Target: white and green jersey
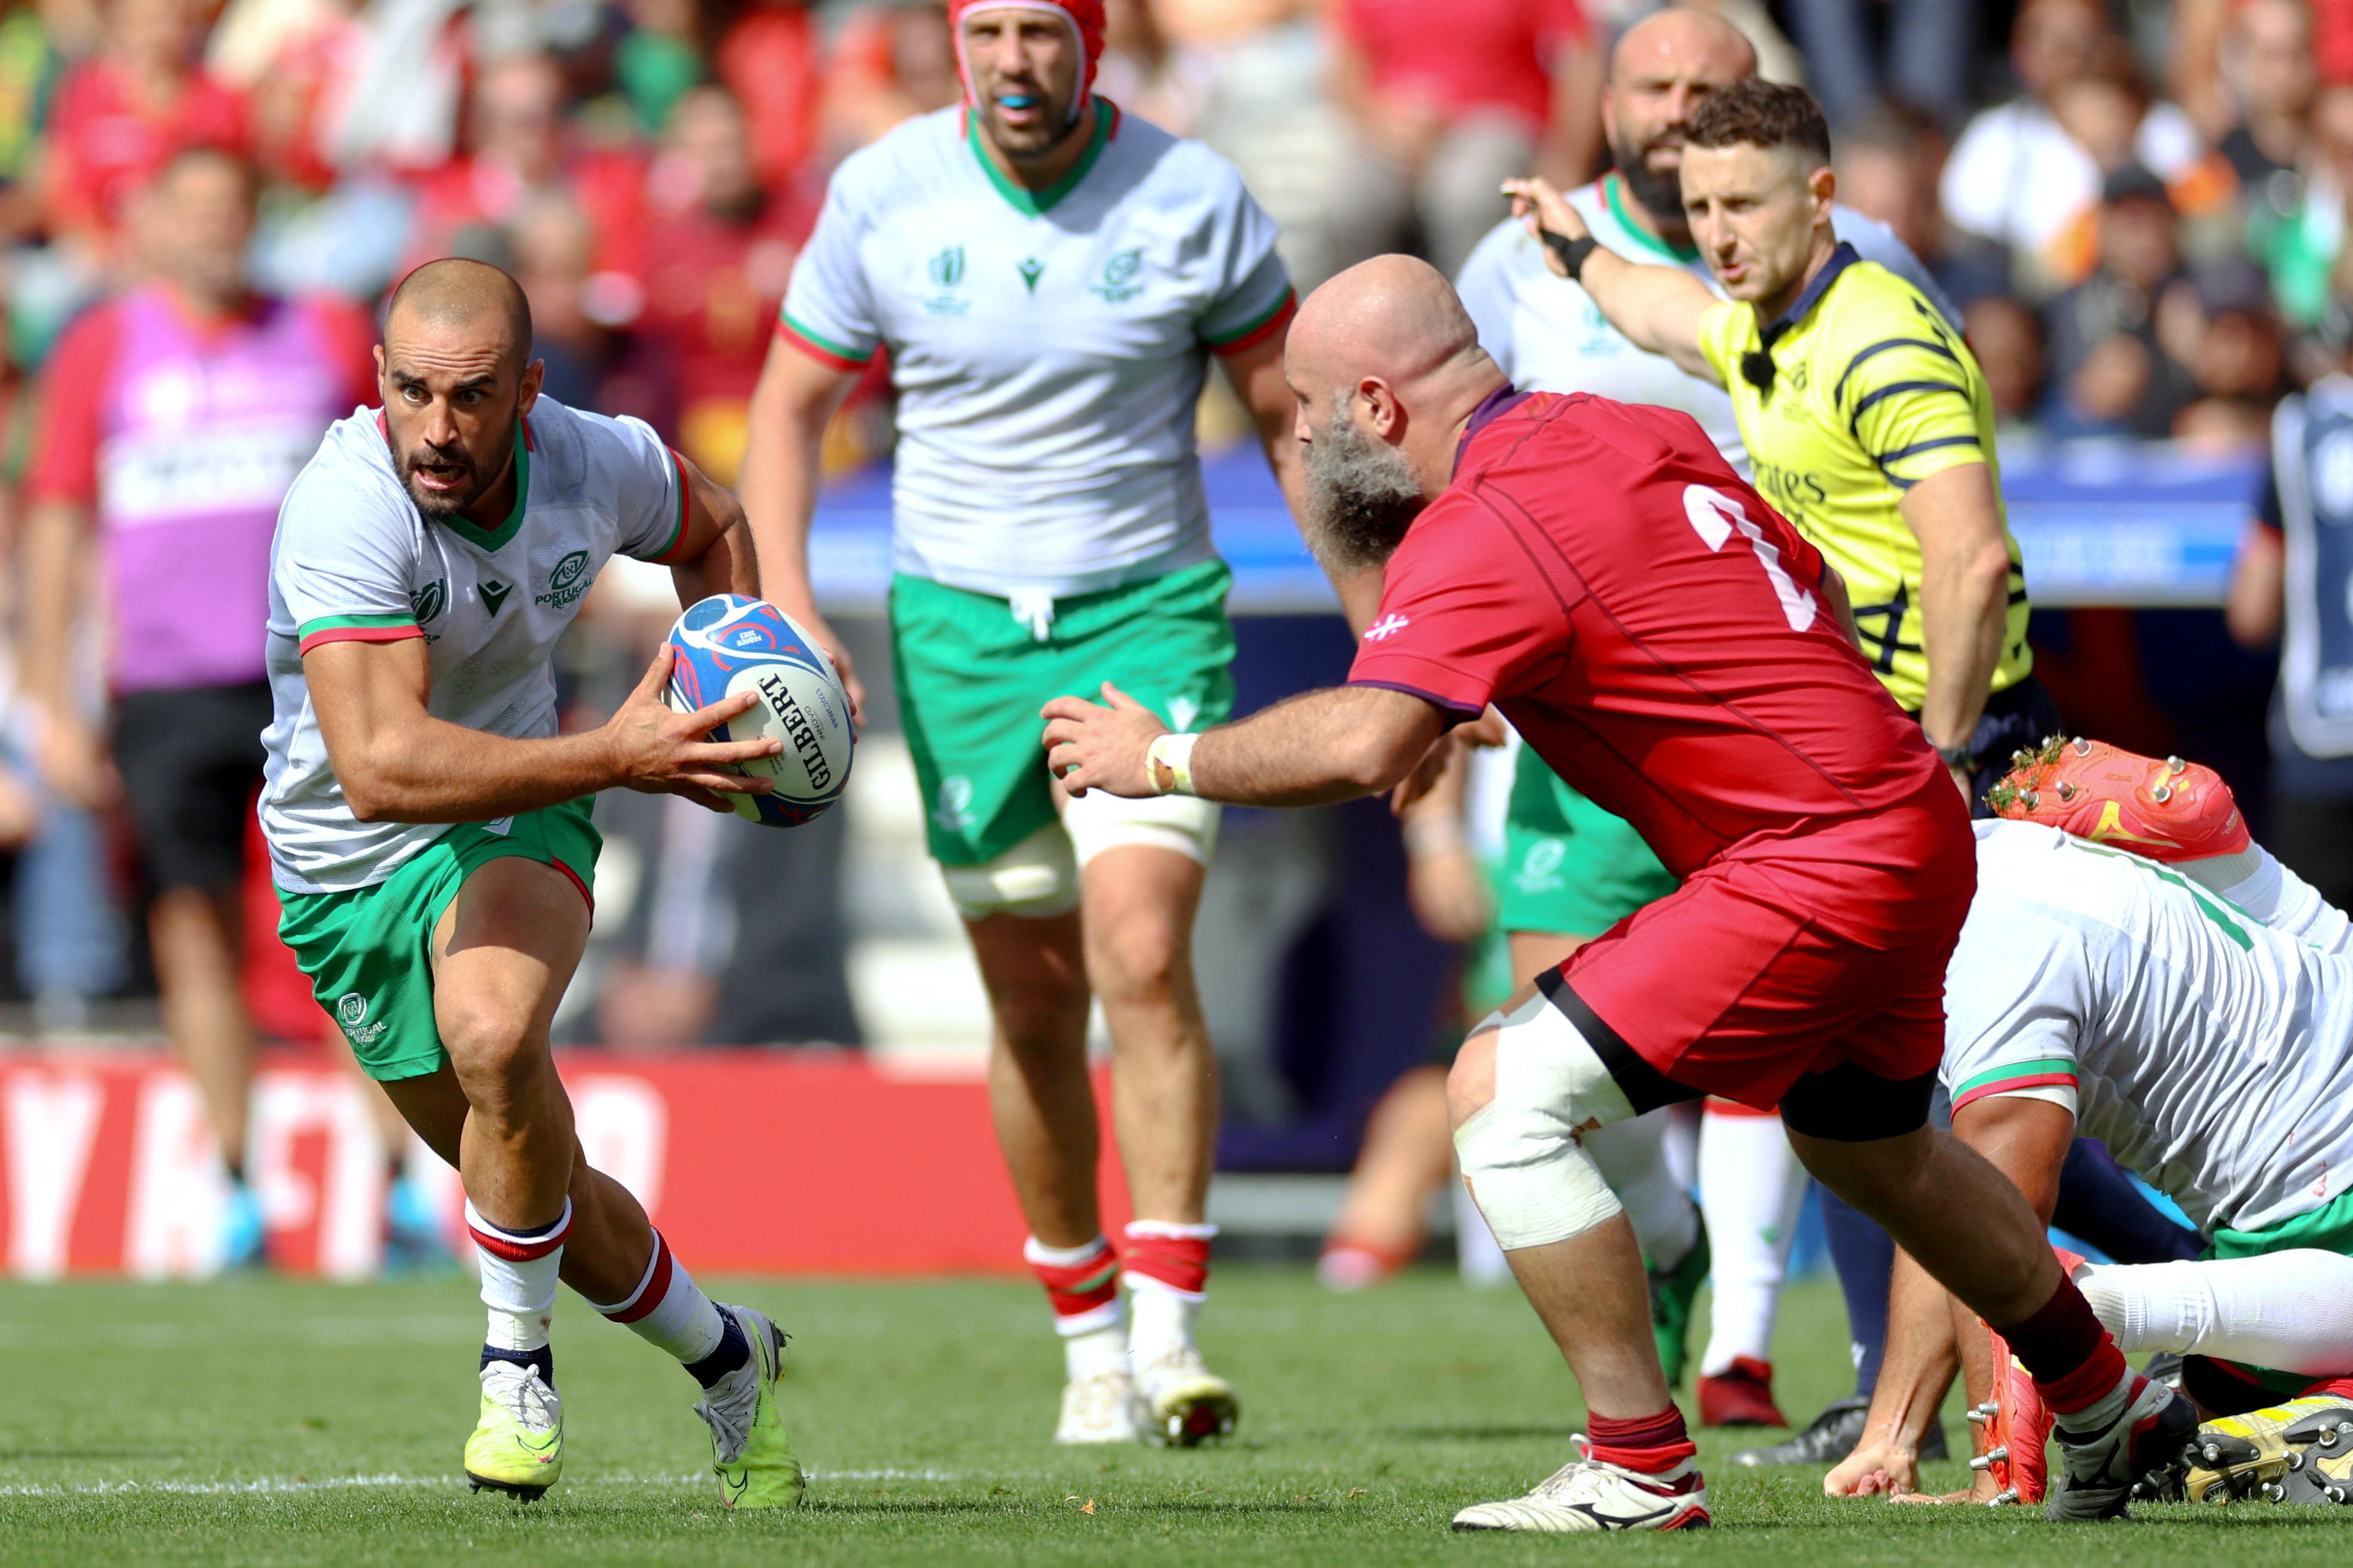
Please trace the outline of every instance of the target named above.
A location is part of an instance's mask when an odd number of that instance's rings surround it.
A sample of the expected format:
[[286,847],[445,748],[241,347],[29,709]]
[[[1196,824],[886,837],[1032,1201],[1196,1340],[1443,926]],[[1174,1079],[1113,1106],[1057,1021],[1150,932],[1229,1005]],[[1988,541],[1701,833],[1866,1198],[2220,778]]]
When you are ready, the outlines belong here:
[[[1611,326],[1580,287],[1548,271],[1541,247],[1516,219],[1498,224],[1467,260],[1456,285],[1484,347],[1516,386],[1534,391],[1594,394],[1618,401],[1672,407],[1692,416],[1735,469],[1746,478],[1750,468],[1729,395],[1706,379],[1683,372],[1670,359],[1638,349]],[[1567,195],[1603,247],[1636,263],[1683,267],[1721,297],[1723,293],[1698,251],[1673,249],[1638,226],[1628,209],[1633,196],[1615,172]],[[1885,226],[1841,206],[1834,209],[1834,232],[1867,260],[1877,262],[1920,289],[1958,329],[1960,317],[1908,248]]]
[[1219,155],[1103,103],[1090,146],[1057,185],[1036,193],[1008,181],[987,157],[965,110],[950,108],[907,122],[846,161],[833,175],[821,217],[794,271],[778,332],[823,363],[852,371],[886,348],[898,396],[893,565],[900,573],[1005,598],[1066,597],[1162,575],[1215,556],[1192,434],[1209,351],[1244,348],[1281,327],[1293,296],[1275,247],[1276,228]]
[[677,458],[643,422],[581,413],[540,396],[523,423],[516,455],[518,491],[513,511],[494,530],[457,519],[427,521],[396,475],[380,413],[364,408],[332,426],[283,500],[271,551],[267,657],[273,698],[260,816],[278,887],[294,894],[345,891],[383,882],[450,826],[357,821],[332,769],[304,675],[301,655],[327,641],[425,639],[431,668],[428,710],[435,718],[508,738],[542,738],[557,731],[553,650],[607,561],[617,552],[667,564],[684,538],[686,485]]
[[[2079,1133],[2103,1141],[2119,1161],[2177,1201],[2200,1229],[2259,1230],[2321,1207],[2353,1188],[2353,959],[2269,926],[2161,865],[2030,823],[1977,822],[1978,888],[1947,972],[1946,1049],[1941,1072],[1957,1110],[1990,1095],[2049,1099],[2073,1111]],[[2343,921],[2328,923],[2343,948]]]

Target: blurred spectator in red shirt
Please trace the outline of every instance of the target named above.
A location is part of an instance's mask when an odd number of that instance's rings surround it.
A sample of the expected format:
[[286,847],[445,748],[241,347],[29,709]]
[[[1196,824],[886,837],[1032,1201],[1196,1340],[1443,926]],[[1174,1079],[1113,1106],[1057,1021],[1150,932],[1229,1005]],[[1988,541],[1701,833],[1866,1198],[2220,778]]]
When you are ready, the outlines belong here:
[[1394,231],[1418,223],[1424,256],[1451,278],[1504,212],[1495,187],[1515,169],[1535,169],[1554,179],[1580,183],[1590,174],[1600,147],[1599,98],[1604,67],[1577,0],[1338,0],[1331,15],[1336,29],[1336,97],[1373,154],[1362,162],[1345,205],[1364,215],[1368,226],[1356,247],[1367,255],[1395,247]]
[[583,146],[571,136],[565,119],[565,84],[556,64],[543,55],[517,55],[485,64],[472,93],[469,120],[470,151],[424,181],[404,271],[447,254],[461,231],[474,226],[510,227],[537,196],[556,195],[569,199],[585,214],[596,235],[596,271],[620,277],[634,272],[641,217],[642,162],[629,153]]
[[752,0],[726,33],[717,53],[717,75],[746,108],[750,118],[754,166],[763,184],[777,189],[802,173],[814,147],[820,86],[818,43],[807,6],[796,0]]
[[111,0],[105,11],[101,47],[96,56],[68,72],[59,88],[49,128],[50,145],[46,193],[48,225],[54,234],[73,239],[99,257],[112,259],[132,202],[174,154],[195,146],[244,150],[248,135],[245,105],[237,94],[201,73],[195,66],[198,28],[191,0]]
[[648,230],[645,331],[661,340],[670,351],[681,408],[678,434],[685,453],[721,483],[733,483],[744,453],[747,403],[758,379],[797,250],[815,217],[805,201],[764,190],[754,173],[750,122],[734,96],[723,87],[704,86],[689,92],[672,114],[664,154],[654,166],[655,205],[669,211]]
[[840,155],[873,142],[902,121],[957,102],[962,94],[945,5],[934,0],[917,0],[911,4],[863,4],[854,9],[841,26],[826,75],[822,112],[828,152]]

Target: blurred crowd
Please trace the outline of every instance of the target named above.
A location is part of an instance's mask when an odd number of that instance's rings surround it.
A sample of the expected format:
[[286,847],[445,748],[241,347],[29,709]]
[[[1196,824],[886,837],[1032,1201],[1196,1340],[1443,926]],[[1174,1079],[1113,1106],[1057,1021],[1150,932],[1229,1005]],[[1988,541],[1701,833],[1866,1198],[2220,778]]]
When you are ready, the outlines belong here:
[[[152,195],[158,177],[193,149],[226,150],[255,174],[241,194],[245,279],[263,294],[369,309],[407,266],[441,254],[470,255],[511,268],[529,292],[551,394],[570,404],[642,416],[719,479],[734,476],[771,324],[833,166],[906,118],[955,104],[960,90],[944,5],[914,0],[11,0],[0,13],[1,534],[15,560],[49,433],[54,352],[78,319],[206,241]],[[2212,453],[2260,447],[2277,398],[2341,363],[2352,340],[2353,0],[1704,0],[1757,40],[1767,77],[1810,84],[1833,117],[1841,198],[1895,230],[1960,306],[2001,414],[2006,455],[2073,438],[2170,438]],[[1504,214],[1495,182],[1533,168],[1567,184],[1605,162],[1599,107],[1609,44],[1651,0],[1113,0],[1100,91],[1227,154],[1278,223],[1301,291],[1367,254],[1414,247],[1451,273]],[[0,775],[0,839],[16,845],[13,985],[66,1022],[84,1000],[142,986],[135,868],[109,848],[105,792],[62,776],[43,719],[19,703]],[[638,847],[637,949],[616,965],[610,1034],[691,1037],[784,1026],[753,1014],[717,1022],[733,934],[649,917],[643,900],[684,897],[678,865],[756,888],[763,877],[695,842],[692,824],[659,812],[617,828]],[[569,673],[590,706],[659,631],[659,605],[624,599],[592,616]],[[828,438],[837,469],[888,452],[889,370],[879,363]],[[826,1018],[803,1036],[856,1037],[839,985],[795,1005]],[[96,660],[79,700],[95,724],[107,697]],[[631,991],[628,977],[673,972],[691,984]],[[796,874],[836,876],[838,840]]]

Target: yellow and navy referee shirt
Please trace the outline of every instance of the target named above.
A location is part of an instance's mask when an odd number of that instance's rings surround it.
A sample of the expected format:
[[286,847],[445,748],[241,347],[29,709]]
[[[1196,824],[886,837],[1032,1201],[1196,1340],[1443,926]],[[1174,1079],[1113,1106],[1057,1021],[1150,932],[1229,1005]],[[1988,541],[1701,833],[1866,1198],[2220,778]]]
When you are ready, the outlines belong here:
[[[1718,303],[1702,319],[1700,349],[1725,383],[1754,468],[1755,487],[1821,550],[1847,584],[1866,657],[1901,706],[1915,712],[1924,703],[1927,672],[1920,610],[1922,558],[1918,542],[1898,510],[1905,490],[1936,473],[1965,463],[1986,463],[2000,506],[1993,413],[1983,374],[1957,333],[1917,289],[1841,244],[1787,313],[1762,330],[1752,305]],[[2010,568],[2005,642],[1990,690],[2003,690],[2029,674],[2028,602],[2019,548],[2003,521]]]

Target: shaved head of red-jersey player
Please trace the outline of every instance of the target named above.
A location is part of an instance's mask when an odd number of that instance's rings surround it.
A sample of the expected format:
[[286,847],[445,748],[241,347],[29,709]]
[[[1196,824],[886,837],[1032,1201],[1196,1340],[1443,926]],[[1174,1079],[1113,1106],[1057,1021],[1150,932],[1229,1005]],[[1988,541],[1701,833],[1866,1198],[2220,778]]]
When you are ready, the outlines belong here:
[[1481,403],[1508,382],[1477,341],[1476,330],[1451,285],[1433,267],[1413,257],[1392,255],[1372,258],[1328,280],[1303,302],[1286,340],[1285,374],[1298,407],[1295,427],[1308,466],[1308,540],[1325,564],[1345,574],[1377,565],[1395,548],[1416,513],[1448,487],[1461,429]]
[[1104,20],[1102,0],[951,0],[950,16],[959,72],[966,90],[968,106],[992,143],[1015,163],[1046,158],[1086,125],[1085,110],[1103,50]]

